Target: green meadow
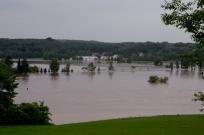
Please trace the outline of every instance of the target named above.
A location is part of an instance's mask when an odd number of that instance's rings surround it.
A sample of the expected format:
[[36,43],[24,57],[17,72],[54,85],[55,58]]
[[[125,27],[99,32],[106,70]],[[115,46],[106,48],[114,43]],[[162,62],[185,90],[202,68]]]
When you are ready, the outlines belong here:
[[109,120],[105,120],[89,122],[69,124],[60,125],[40,126],[33,126],[29,125],[25,126],[0,126],[0,135],[204,135],[204,119],[201,117],[204,115],[166,115],[164,116],[139,117],[124,118]]

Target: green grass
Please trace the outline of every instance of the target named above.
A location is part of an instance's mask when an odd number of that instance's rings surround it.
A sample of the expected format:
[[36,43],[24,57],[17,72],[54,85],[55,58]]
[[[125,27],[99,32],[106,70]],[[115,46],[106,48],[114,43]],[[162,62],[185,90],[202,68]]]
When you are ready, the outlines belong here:
[[80,123],[74,124],[56,125],[46,126],[0,126],[0,135],[204,135],[204,120],[200,117],[204,115],[171,115],[169,116],[163,116],[143,117],[127,118],[110,120],[106,120],[91,122]]

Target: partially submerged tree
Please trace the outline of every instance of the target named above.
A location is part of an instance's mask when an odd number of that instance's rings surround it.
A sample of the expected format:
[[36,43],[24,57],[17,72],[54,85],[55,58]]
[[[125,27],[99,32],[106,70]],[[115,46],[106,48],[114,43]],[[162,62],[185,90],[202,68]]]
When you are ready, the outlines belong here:
[[173,69],[173,64],[174,63],[170,62],[170,66],[171,72]]
[[169,67],[170,69],[170,65],[168,64],[166,66],[165,64],[166,71]]
[[88,72],[94,72],[96,67],[93,63],[88,63],[90,64],[86,67],[82,67],[82,68],[85,72],[86,69]]
[[108,68],[109,72],[111,72],[115,71],[113,64],[113,62],[111,60],[109,67]]
[[65,68],[67,73],[70,72],[70,63],[69,62],[67,63]]
[[162,59],[160,58],[156,58],[154,61],[154,65],[156,66],[160,66],[163,65]]
[[180,61],[176,60],[176,64],[175,62],[177,70],[179,69],[179,62]]
[[57,59],[58,58],[52,58],[50,65],[50,68],[51,72],[55,73],[58,72],[59,68],[59,63]]
[[130,70],[131,69],[133,72],[136,68],[136,66],[131,66]]

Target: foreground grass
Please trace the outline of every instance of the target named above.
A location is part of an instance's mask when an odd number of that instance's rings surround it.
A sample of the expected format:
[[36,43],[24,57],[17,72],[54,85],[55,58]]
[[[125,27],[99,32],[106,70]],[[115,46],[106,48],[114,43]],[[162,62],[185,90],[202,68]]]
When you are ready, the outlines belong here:
[[204,135],[204,119],[200,119],[202,115],[172,115],[170,116],[161,116],[145,117],[125,118],[121,119],[107,120],[91,122],[72,124],[61,125],[41,126],[0,126],[0,135],[155,135]]

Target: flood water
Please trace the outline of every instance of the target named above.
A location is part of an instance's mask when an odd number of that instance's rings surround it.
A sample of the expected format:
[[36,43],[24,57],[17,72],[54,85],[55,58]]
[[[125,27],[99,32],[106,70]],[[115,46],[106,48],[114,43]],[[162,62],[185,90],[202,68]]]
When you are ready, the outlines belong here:
[[[118,118],[141,116],[166,115],[171,114],[200,114],[199,109],[202,108],[201,103],[190,101],[194,98],[193,94],[199,91],[204,92],[203,85],[203,80],[198,71],[186,71],[174,69],[172,72],[162,67],[155,67],[152,63],[138,64],[140,63],[128,64],[113,64],[117,70],[112,73],[108,72],[108,63],[96,63],[96,65],[101,67],[101,72],[89,73],[83,71],[81,67],[89,64],[85,63],[72,63],[71,68],[75,72],[67,74],[59,72],[57,76],[50,73],[42,73],[30,74],[26,76],[18,76],[19,87],[15,90],[18,94],[15,99],[16,103],[26,102],[43,101],[50,109],[52,121],[55,124],[60,124],[82,122]],[[169,76],[169,82],[165,84],[152,84],[147,82],[150,75],[156,75],[160,77]],[[32,66],[35,65],[39,67],[48,68],[50,64],[39,64],[33,63]],[[130,70],[130,66],[137,66],[135,71]],[[64,63],[61,63],[60,68],[65,67]]]

